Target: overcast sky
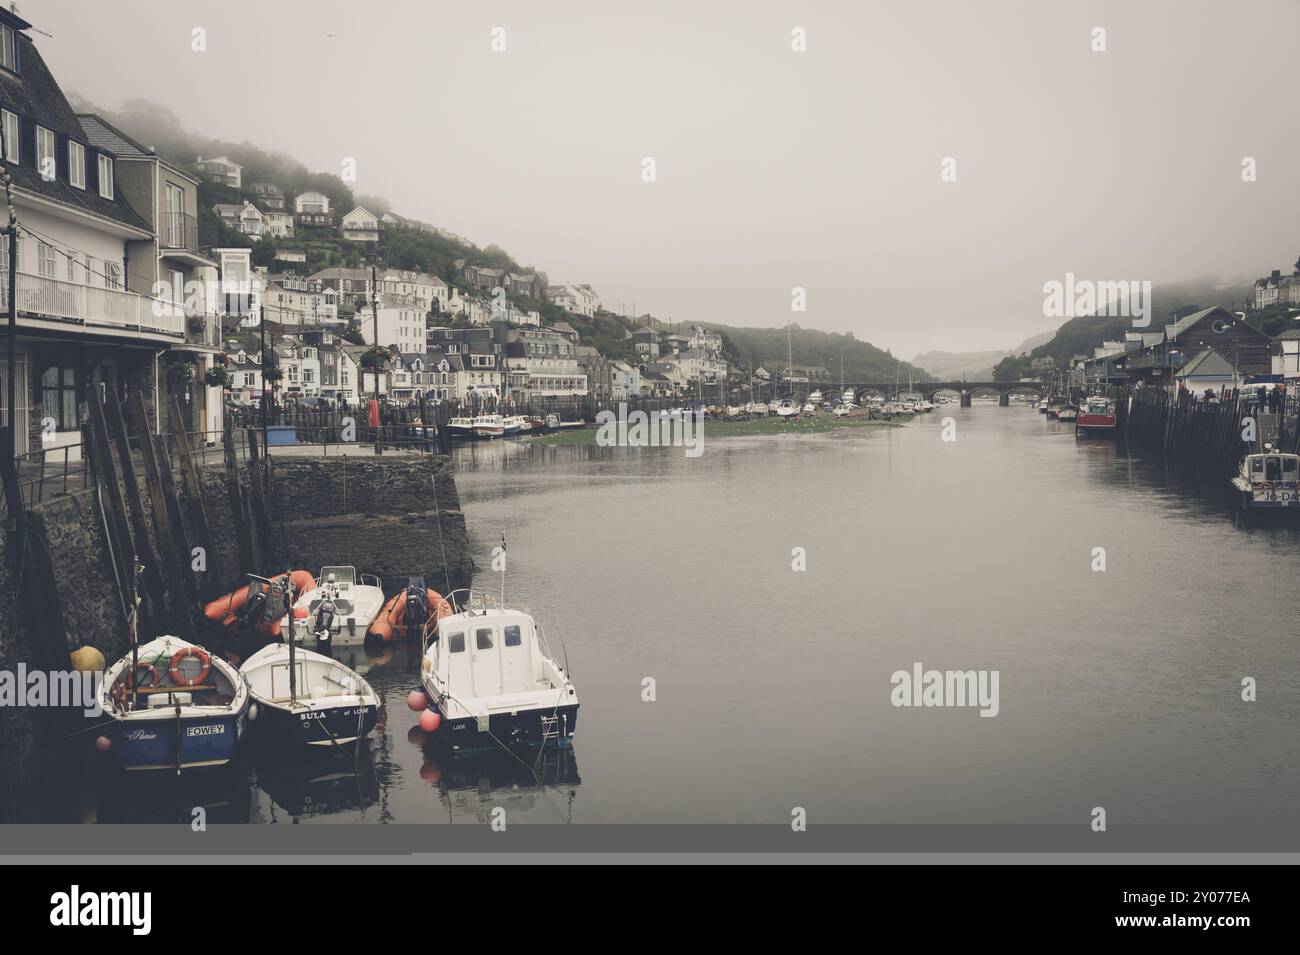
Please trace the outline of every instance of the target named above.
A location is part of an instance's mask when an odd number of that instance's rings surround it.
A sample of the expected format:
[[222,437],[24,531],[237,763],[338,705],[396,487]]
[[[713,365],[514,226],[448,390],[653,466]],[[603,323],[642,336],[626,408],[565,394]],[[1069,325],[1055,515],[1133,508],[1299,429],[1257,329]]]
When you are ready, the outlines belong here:
[[[1300,252],[1300,11],[1295,0],[1125,2],[700,2],[441,2],[437,0],[112,0],[22,0],[18,12],[51,36],[33,35],[62,86],[110,109],[135,96],[160,101],[200,133],[291,153],[313,169],[339,172],[345,156],[357,159],[356,191],[386,195],[398,211],[451,229],[482,245],[495,243],[559,281],[590,282],[605,301],[672,319],[848,330],[907,359],[920,350],[1006,348],[1059,323],[1043,317],[1043,283],[1072,272],[1084,279],[1169,281],[1204,274],[1251,277],[1293,264]],[[807,313],[791,314],[791,288],[807,288]],[[957,182],[940,181],[943,157],[956,159]],[[191,52],[191,30],[206,29],[207,52]],[[791,51],[791,30],[806,29],[807,52]],[[1258,181],[1242,182],[1241,162],[1256,159]],[[644,157],[655,159],[657,182],[641,181]],[[1106,52],[1089,49],[1097,26],[1106,28]],[[505,29],[505,52],[491,50],[495,27]]]

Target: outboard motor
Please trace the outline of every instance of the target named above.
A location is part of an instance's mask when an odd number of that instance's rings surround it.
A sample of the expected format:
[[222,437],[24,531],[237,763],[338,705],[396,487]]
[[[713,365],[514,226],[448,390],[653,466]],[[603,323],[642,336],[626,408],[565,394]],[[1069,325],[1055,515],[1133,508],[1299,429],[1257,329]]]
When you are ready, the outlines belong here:
[[418,633],[422,634],[424,626],[429,616],[429,605],[426,587],[422,577],[410,577],[406,591],[406,597],[404,607],[404,626],[408,635]]
[[318,649],[329,648],[331,640],[333,625],[337,615],[336,605],[329,599],[322,601],[317,610],[315,629],[314,633]]
[[244,622],[249,625],[254,625],[261,622],[267,610],[267,604],[270,597],[270,586],[258,580],[251,580],[248,585],[248,598],[242,616]]

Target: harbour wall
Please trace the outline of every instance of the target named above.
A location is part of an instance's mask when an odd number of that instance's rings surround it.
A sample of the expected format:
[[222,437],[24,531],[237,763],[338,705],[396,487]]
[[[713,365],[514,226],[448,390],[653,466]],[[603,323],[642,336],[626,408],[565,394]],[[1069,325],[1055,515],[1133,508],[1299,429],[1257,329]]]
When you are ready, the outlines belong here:
[[[409,575],[421,575],[438,592],[469,586],[474,567],[450,459],[443,455],[391,450],[377,457],[370,448],[323,457],[303,449],[274,449],[269,462],[247,457],[231,468],[217,455],[191,469],[200,492],[197,500],[187,495],[183,469],[155,438],[163,469],[175,486],[163,489],[179,522],[170,529],[171,553],[187,560],[186,595],[174,603],[170,587],[164,605],[151,607],[147,587],[142,586],[142,641],[163,632],[180,633],[187,627],[198,642],[213,638],[197,606],[242,584],[240,577],[249,570],[265,577],[292,568],[318,569],[329,564],[354,564],[359,572],[379,576],[389,592],[405,585]],[[0,671],[69,669],[69,653],[86,645],[96,648],[110,664],[129,647],[125,594],[113,549],[125,537],[162,555],[169,552],[160,535],[148,484],[139,480],[139,505],[149,541],[122,531],[107,492],[107,469],[97,474],[91,466],[83,486],[30,504],[22,511],[20,530],[4,524],[0,565]],[[61,737],[82,725],[67,712],[0,705],[0,822],[39,818],[44,758],[58,749]],[[18,540],[26,542],[21,576],[15,570]],[[235,513],[231,476],[238,482],[242,513]],[[123,474],[113,471],[121,495],[130,498]],[[252,553],[251,562],[241,556],[241,532]],[[187,619],[175,618],[177,606]]]

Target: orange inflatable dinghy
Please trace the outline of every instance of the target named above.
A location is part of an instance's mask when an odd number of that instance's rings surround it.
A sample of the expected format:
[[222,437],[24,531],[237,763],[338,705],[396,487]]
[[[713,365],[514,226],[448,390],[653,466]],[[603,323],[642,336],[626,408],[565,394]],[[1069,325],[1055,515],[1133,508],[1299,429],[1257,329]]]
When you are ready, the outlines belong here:
[[316,588],[316,580],[309,571],[299,569],[273,578],[270,586],[258,581],[254,581],[206,604],[204,608],[205,619],[229,629],[242,629],[250,626],[265,636],[275,638],[280,637],[285,583],[291,588],[291,603],[296,602],[301,595]]
[[422,579],[416,578],[403,590],[388,600],[367,631],[367,641],[377,641],[388,642],[403,639],[409,636],[418,636],[424,641],[437,632],[438,621],[454,612],[449,602],[431,588],[425,587]]

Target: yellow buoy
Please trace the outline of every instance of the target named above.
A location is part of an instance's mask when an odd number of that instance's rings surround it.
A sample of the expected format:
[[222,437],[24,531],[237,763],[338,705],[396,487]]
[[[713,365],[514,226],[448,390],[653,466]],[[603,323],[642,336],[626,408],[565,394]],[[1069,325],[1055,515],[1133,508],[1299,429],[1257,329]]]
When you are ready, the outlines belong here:
[[70,660],[73,668],[79,672],[98,672],[105,670],[105,659],[101,651],[91,646],[83,646],[70,654]]

